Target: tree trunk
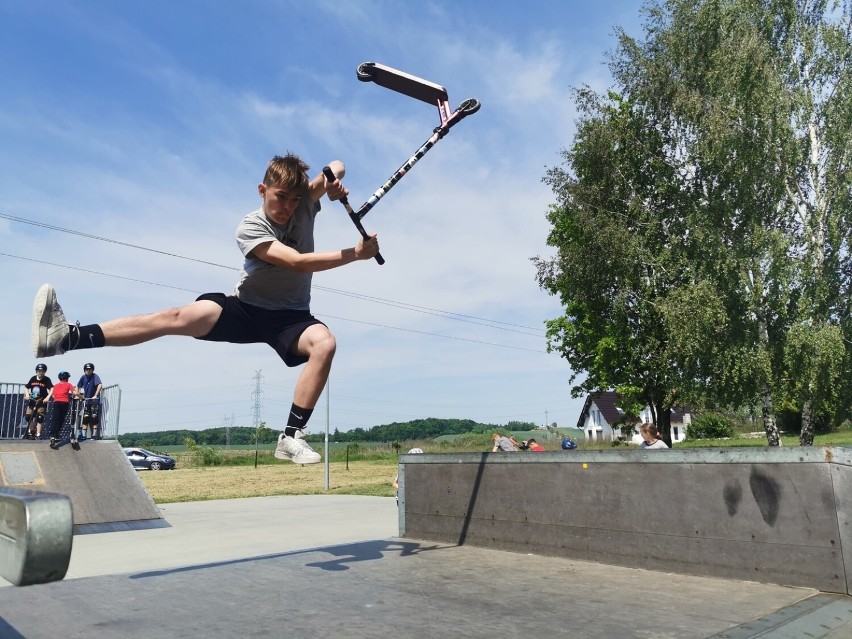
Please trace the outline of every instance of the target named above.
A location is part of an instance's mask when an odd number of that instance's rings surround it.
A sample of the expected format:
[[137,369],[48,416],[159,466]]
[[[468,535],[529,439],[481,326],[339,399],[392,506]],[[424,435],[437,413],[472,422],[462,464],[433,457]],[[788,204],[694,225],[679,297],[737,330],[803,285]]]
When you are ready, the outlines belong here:
[[762,393],[762,414],[765,432],[766,432],[767,440],[769,446],[782,446],[780,436],[774,414],[771,388],[768,383],[764,385]]
[[660,410],[657,415],[657,427],[661,438],[670,448],[672,447],[671,428],[671,410]]
[[799,443],[802,446],[812,446],[814,439],[814,424],[812,418],[811,402],[809,400],[804,403],[802,414],[802,425]]
[[[774,413],[771,382],[767,381],[763,385],[761,393],[761,402],[763,422],[767,438],[768,445],[777,447],[782,445],[778,428]],[[759,319],[759,335],[762,349],[767,353],[769,341],[768,332],[765,320]]]

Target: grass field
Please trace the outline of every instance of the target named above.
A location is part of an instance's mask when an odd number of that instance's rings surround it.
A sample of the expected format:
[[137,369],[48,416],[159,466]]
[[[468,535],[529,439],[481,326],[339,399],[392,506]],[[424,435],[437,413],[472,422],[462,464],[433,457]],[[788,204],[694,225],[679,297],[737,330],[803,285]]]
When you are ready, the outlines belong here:
[[330,462],[329,467],[329,491],[324,490],[324,464],[301,466],[285,462],[252,466],[225,466],[178,468],[174,470],[161,472],[141,471],[138,474],[156,503],[163,503],[280,495],[322,494],[327,493],[383,496],[394,497],[394,490],[392,484],[397,471],[396,461],[372,461],[350,462],[348,471],[342,462]]

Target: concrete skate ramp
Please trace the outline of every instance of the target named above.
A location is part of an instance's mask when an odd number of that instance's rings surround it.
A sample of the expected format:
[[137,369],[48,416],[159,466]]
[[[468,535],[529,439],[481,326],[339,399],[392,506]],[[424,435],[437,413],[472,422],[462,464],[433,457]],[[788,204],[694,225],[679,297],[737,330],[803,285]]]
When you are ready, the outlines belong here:
[[72,505],[75,534],[168,526],[117,442],[113,440],[88,441],[80,443],[80,450],[74,450],[67,444],[53,451],[46,441],[0,440],[0,485],[68,495]]
[[581,451],[443,455],[403,455],[400,459],[400,533],[403,537],[565,557],[623,566],[815,588],[827,592],[849,594],[852,577],[852,450],[845,448],[794,448],[772,449],[693,449],[658,451]]

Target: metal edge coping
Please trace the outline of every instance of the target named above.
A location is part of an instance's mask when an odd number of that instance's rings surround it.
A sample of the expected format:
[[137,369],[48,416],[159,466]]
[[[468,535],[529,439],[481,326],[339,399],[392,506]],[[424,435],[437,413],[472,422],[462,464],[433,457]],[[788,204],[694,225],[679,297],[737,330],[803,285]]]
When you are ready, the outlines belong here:
[[399,464],[428,464],[529,463],[640,463],[663,464],[711,464],[770,463],[774,464],[795,463],[829,463],[852,467],[852,448],[835,446],[821,447],[766,447],[647,450],[643,449],[631,450],[560,451],[501,453],[444,453],[400,454]]

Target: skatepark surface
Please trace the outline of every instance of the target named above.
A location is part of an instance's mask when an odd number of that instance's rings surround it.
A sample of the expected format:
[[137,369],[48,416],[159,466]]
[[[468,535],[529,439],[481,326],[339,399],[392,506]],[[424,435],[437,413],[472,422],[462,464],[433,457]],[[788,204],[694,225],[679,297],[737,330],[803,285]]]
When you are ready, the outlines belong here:
[[159,507],[170,527],[75,535],[69,572],[63,581],[34,586],[0,588],[0,639],[151,637],[207,638],[224,637],[524,637],[641,638],[852,638],[852,605],[848,596],[824,594],[811,589],[684,575],[425,541],[398,538],[397,506],[392,498],[323,495],[274,497],[168,504]]

